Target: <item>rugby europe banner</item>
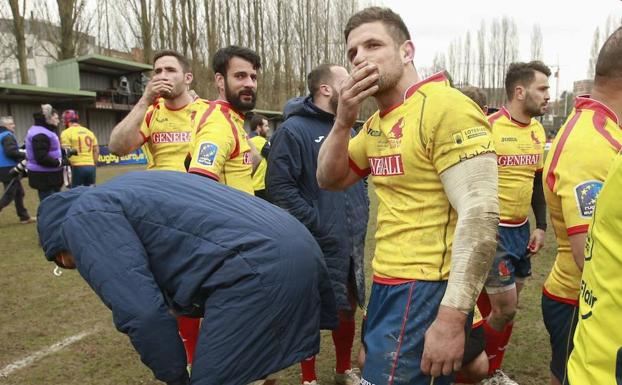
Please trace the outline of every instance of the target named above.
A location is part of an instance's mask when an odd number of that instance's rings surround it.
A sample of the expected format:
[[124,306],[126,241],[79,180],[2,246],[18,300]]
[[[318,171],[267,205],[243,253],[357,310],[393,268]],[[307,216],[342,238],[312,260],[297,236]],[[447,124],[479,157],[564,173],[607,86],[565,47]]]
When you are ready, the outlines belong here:
[[111,153],[110,152],[107,145],[100,145],[99,148],[100,152],[98,160],[98,166],[117,165],[140,164],[147,164],[147,158],[141,147],[138,149],[124,156],[120,157]]

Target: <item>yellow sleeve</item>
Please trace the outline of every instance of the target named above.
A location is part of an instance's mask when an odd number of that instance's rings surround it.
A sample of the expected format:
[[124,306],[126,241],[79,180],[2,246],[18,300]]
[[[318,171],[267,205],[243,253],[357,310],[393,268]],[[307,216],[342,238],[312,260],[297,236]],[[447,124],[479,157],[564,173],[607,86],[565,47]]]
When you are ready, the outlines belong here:
[[71,141],[70,128],[68,128],[61,132],[61,146],[64,147],[71,147]]
[[542,146],[542,152],[538,162],[536,170],[542,170],[544,166],[544,148],[546,144],[546,133],[544,128],[542,124],[538,123],[538,129],[537,134]]
[[424,112],[424,137],[427,137],[426,149],[435,167],[439,174],[456,164],[484,153],[494,153],[494,149],[490,127],[486,118],[475,103],[455,89],[450,89],[445,93],[440,95],[434,102],[428,101],[429,105]]
[[97,146],[98,145],[98,141],[96,136],[95,134],[91,132],[93,146]]
[[602,181],[590,177],[575,169],[564,168],[562,171],[556,185],[557,190],[557,194],[560,198],[563,216],[568,235],[572,235],[587,232],[594,211],[596,199],[603,185]]
[[208,176],[216,180],[220,180],[225,162],[230,159],[233,152],[239,147],[234,136],[230,125],[222,115],[221,113],[213,113],[202,125],[198,127],[192,140],[191,160],[188,172]]
[[154,120],[156,112],[155,104],[150,106],[149,107],[146,113],[141,125],[140,130],[140,132],[143,137],[144,142],[148,142],[147,141],[151,134],[151,129],[150,129],[152,121]]
[[350,168],[360,176],[365,178],[370,172],[369,163],[366,152],[366,139],[368,127],[374,117],[372,117],[366,122],[354,138],[350,139],[348,148]]

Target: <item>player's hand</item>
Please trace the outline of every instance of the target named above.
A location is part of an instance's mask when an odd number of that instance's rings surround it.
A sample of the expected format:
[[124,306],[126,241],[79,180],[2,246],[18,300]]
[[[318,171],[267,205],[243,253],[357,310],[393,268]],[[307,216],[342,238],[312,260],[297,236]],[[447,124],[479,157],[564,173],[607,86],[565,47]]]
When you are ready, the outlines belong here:
[[528,246],[528,250],[531,254],[535,254],[544,246],[545,238],[545,231],[541,229],[536,229],[531,233]]
[[336,114],[336,122],[339,127],[350,129],[355,123],[358,116],[361,104],[367,97],[372,95],[378,91],[378,85],[379,73],[376,65],[365,61],[356,66],[351,72],[349,77],[342,83],[339,95],[339,101]]
[[465,330],[466,314],[454,309],[441,305],[437,317],[425,333],[424,348],[421,364],[422,373],[436,377],[443,375],[449,375],[453,372],[459,371],[461,367],[465,344]]
[[173,85],[168,79],[164,78],[159,78],[156,76],[149,81],[145,89],[143,96],[147,101],[150,104],[154,103],[158,97],[171,93],[173,89]]

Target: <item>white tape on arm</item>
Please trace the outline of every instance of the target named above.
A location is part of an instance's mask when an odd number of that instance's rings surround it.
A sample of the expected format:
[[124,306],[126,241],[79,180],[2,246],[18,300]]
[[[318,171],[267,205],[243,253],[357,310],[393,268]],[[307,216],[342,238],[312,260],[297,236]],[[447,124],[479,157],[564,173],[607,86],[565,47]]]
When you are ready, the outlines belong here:
[[448,199],[458,214],[458,219],[454,236],[451,257],[451,269],[447,288],[441,304],[466,313],[472,311],[476,300],[483,286],[494,257],[497,241],[496,237],[499,220],[498,185],[498,169],[495,154],[483,154],[457,164],[443,172],[440,176]]

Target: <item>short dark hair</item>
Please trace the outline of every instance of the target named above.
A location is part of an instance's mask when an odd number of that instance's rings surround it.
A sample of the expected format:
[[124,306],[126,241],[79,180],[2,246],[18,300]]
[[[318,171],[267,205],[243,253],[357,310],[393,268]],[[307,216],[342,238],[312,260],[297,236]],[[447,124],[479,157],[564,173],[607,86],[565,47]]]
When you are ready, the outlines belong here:
[[527,86],[532,83],[535,77],[535,72],[539,72],[545,74],[548,78],[551,74],[551,69],[541,61],[532,61],[527,63],[521,62],[511,63],[506,73],[505,84],[506,93],[508,100],[512,100],[514,95],[514,90],[517,85]]
[[482,111],[487,107],[487,97],[485,92],[481,88],[477,87],[470,86],[466,87],[460,89],[461,92],[475,102],[479,106]]
[[166,56],[170,56],[175,57],[181,66],[184,73],[191,72],[191,68],[190,64],[188,60],[185,56],[178,52],[173,50],[162,50],[155,53],[153,57],[153,65],[159,59]]
[[334,64],[322,64],[312,70],[307,76],[307,86],[310,93],[313,97],[317,93],[319,89],[322,84],[326,84],[333,79],[332,67],[336,66]]
[[604,81],[616,78],[618,79],[622,78],[622,27],[620,27],[609,36],[603,45],[598,56],[595,68],[595,83],[600,83]]
[[265,115],[255,113],[252,117],[250,123],[250,127],[251,131],[256,131],[257,127],[263,124],[263,120],[268,120],[268,119]]
[[224,76],[226,74],[230,60],[234,57],[238,57],[249,62],[253,65],[253,69],[257,70],[261,68],[261,59],[256,52],[248,48],[231,45],[227,47],[219,49],[214,55],[212,61],[212,68],[215,73],[219,73]]
[[389,8],[385,7],[372,6],[364,9],[351,16],[346,25],[344,31],[345,39],[347,40],[349,35],[352,30],[364,24],[381,21],[385,26],[396,43],[401,44],[405,41],[411,39],[410,34],[404,22],[400,16]]

